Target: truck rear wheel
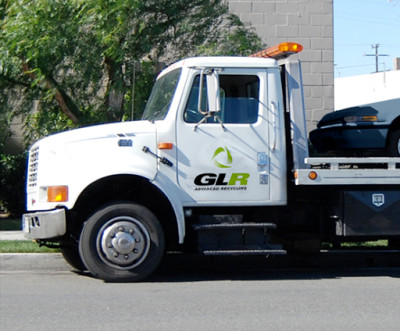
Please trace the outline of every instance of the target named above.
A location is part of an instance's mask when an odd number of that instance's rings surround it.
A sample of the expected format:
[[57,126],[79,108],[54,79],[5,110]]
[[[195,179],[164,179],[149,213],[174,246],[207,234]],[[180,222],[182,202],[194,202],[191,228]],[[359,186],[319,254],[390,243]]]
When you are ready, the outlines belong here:
[[146,208],[137,204],[129,203],[115,203],[104,207],[91,216],[85,224],[80,237],[79,248],[80,255],[88,270],[95,276],[106,281],[117,282],[140,281],[150,275],[158,267],[164,252],[164,236],[162,228],[155,215]]
[[389,137],[388,148],[387,148],[389,156],[398,157],[400,156],[400,129],[393,130]]

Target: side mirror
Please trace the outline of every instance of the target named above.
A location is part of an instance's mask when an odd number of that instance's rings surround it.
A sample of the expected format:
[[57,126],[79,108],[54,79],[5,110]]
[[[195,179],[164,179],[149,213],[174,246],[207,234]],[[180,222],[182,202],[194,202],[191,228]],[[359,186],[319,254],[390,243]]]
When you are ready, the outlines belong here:
[[207,86],[207,98],[209,110],[212,113],[221,111],[220,92],[219,77],[217,69],[212,71],[206,76]]
[[[198,112],[204,116],[203,119],[194,126],[194,132],[200,124],[207,122],[208,118],[212,118],[218,121],[221,125],[224,131],[226,131],[222,121],[217,113],[221,110],[220,89],[219,80],[219,76],[217,70],[213,69],[202,69],[200,77],[199,89],[198,104]],[[206,80],[207,88],[206,86],[207,98],[207,106],[205,111],[201,109],[203,93],[204,93],[203,89],[204,75],[206,75]]]
[[[217,71],[212,69],[202,69],[200,77],[199,91],[198,104],[198,110],[201,114],[210,116],[213,113],[219,112],[221,110],[220,101],[220,95],[219,76]],[[205,110],[202,109],[202,104],[203,92],[203,88],[204,76],[206,76],[207,92],[207,109]]]

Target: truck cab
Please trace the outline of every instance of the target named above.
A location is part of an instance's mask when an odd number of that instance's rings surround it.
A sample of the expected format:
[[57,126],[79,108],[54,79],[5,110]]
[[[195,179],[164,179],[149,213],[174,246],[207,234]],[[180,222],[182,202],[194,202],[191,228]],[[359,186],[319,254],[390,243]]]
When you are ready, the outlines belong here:
[[[181,202],[184,207],[205,206],[258,205],[277,205],[286,203],[285,182],[286,178],[285,141],[282,136],[283,116],[283,100],[280,85],[280,72],[276,61],[256,58],[248,60],[245,65],[240,57],[207,58],[188,59],[178,63],[158,79],[168,80],[180,71],[180,78],[176,87],[176,91],[169,104],[168,111],[158,111],[158,103],[153,109],[151,96],[144,118],[153,122],[156,128],[158,144],[171,147],[158,149],[158,156],[170,160],[173,166],[169,167],[160,162],[158,170],[160,176],[167,176],[171,185],[184,194]],[[209,93],[219,97],[216,106],[210,105],[215,98],[210,98]]]

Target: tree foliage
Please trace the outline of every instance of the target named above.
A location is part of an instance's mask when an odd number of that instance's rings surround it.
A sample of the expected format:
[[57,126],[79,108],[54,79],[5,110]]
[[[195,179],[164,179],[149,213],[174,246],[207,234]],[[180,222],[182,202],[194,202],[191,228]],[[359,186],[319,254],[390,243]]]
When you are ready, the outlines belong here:
[[142,63],[144,69],[136,73],[135,108],[136,119],[141,112],[153,81],[155,63],[163,61],[168,64],[182,57],[206,54],[216,54],[239,55],[248,53],[260,48],[260,42],[255,33],[247,28],[233,15],[229,14],[228,9],[220,0],[7,0],[0,0],[1,29],[0,34],[0,80],[2,113],[24,114],[28,122],[28,141],[53,132],[84,125],[129,119],[131,114],[133,63]]
[[0,210],[5,211],[16,217],[21,215],[24,210],[25,206],[24,188],[25,184],[25,170],[27,159],[27,153],[24,152],[17,155],[12,155],[0,154]]

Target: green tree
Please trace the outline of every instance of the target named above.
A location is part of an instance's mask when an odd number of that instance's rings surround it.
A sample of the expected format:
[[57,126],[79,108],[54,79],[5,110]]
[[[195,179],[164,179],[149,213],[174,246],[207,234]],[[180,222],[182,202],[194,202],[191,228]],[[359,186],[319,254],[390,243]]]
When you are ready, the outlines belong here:
[[233,15],[229,14],[228,8],[219,0],[17,0],[11,1],[1,0],[0,13],[2,17],[0,37],[0,82],[3,92],[1,98],[3,113],[25,114],[28,122],[29,140],[54,132],[83,125],[121,120],[130,118],[133,62],[146,62],[137,76],[138,88],[135,92],[136,108],[142,107],[153,82],[155,63],[163,61],[168,64],[182,57],[206,54],[245,54],[260,48],[260,42],[254,32],[248,29]]

